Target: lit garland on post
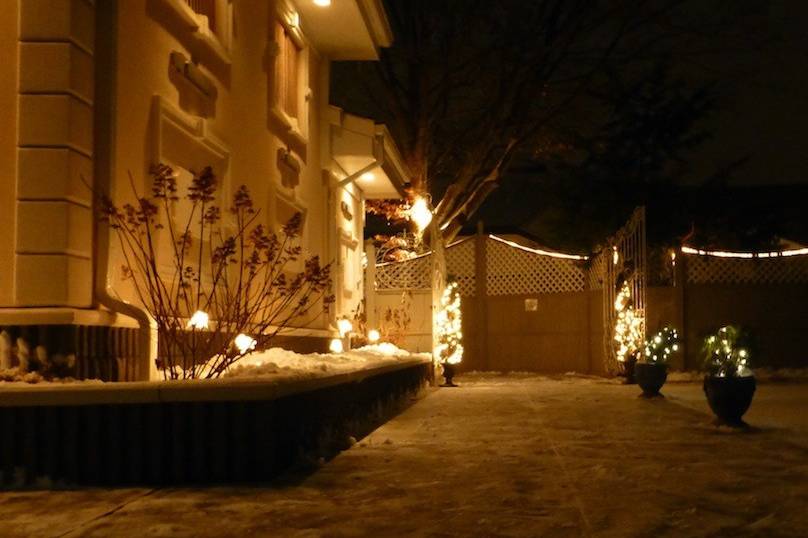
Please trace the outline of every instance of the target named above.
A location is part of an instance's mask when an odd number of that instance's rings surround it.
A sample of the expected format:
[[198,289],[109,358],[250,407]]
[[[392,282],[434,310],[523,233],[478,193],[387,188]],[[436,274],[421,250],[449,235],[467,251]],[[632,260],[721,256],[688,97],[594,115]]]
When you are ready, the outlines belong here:
[[443,367],[443,374],[446,379],[444,386],[454,386],[452,379],[454,372],[453,366],[461,362],[464,348],[462,342],[461,300],[457,282],[450,282],[444,290],[441,300],[440,310],[437,315],[436,324],[438,343],[434,351],[435,358]]
[[617,314],[614,332],[614,339],[617,345],[617,349],[616,353],[618,362],[625,363],[630,356],[635,355],[639,350],[642,343],[642,330],[644,321],[642,317],[638,315],[634,308],[630,303],[631,297],[631,291],[627,282],[624,282],[615,300],[614,308]]

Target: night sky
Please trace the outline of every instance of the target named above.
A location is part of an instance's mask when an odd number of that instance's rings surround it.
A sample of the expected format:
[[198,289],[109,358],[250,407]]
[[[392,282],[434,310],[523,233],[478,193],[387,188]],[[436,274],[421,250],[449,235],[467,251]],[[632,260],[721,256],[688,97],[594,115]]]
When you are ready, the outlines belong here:
[[[679,69],[694,84],[712,80],[716,96],[715,109],[697,124],[708,137],[688,155],[689,172],[682,178],[682,191],[669,204],[649,213],[652,241],[671,242],[689,232],[692,226],[709,231],[711,245],[729,248],[766,248],[759,237],[771,235],[804,243],[808,242],[808,51],[808,3],[801,0],[773,0],[768,4],[767,13],[747,21],[751,30],[748,49],[738,50],[736,43],[727,43],[726,50],[680,64]],[[564,198],[558,191],[563,189],[545,177],[521,170],[517,167],[502,187],[493,193],[477,215],[489,229],[525,231],[548,247],[584,252],[597,247],[606,234],[588,228],[575,211],[579,201]],[[665,226],[675,205],[700,214],[683,216],[675,230]],[[704,187],[720,170],[731,168],[721,188]],[[615,214],[608,225],[615,226],[623,216]],[[705,189],[715,202],[705,201]],[[654,209],[656,199],[645,202]],[[591,228],[603,228],[598,221]]]
[[[693,156],[702,175],[714,164],[748,156],[748,161],[735,171],[734,182],[740,184],[808,183],[808,56],[808,3],[803,0],[771,0],[768,19],[760,21],[761,28],[765,30],[770,43],[759,53],[729,59],[738,63],[739,68],[724,85],[722,101],[714,116],[707,123],[707,128],[713,131],[713,137]],[[720,74],[726,71],[727,55],[719,55],[706,64],[707,69]]]
[[[599,194],[587,191],[585,178],[577,187],[553,175],[552,171],[516,162],[500,187],[492,193],[465,229],[472,231],[477,220],[483,220],[488,228],[525,230],[551,248],[580,251],[594,249],[623,220],[635,203],[650,206],[662,228],[651,230],[650,239],[673,243],[695,227],[704,233],[694,238],[707,245],[731,248],[765,248],[784,238],[808,243],[808,68],[808,3],[803,0],[774,0],[758,4],[752,0],[727,5],[750,11],[736,30],[709,43],[716,50],[693,57],[673,57],[675,73],[694,88],[708,85],[714,98],[712,110],[698,121],[695,128],[706,137],[685,155],[687,169],[668,190],[652,188],[630,201],[631,187],[625,187],[629,196],[611,193],[608,186]],[[692,20],[699,21],[702,4],[693,3]],[[433,199],[440,199],[440,186],[433,191]],[[335,92],[336,104],[341,105],[339,90]],[[335,80],[339,80],[340,68],[335,66]],[[623,202],[624,208],[615,203],[615,198]]]

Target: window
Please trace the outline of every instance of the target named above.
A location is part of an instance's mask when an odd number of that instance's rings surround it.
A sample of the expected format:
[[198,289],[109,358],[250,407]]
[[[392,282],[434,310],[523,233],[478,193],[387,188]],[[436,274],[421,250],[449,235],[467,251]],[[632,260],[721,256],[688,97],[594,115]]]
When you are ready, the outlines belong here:
[[276,24],[276,41],[279,46],[276,74],[276,93],[280,109],[290,118],[299,120],[299,76],[301,49],[290,34],[290,30],[280,23]]
[[216,18],[216,0],[185,0],[188,5],[196,14],[207,18],[207,24],[209,28],[213,33],[217,33]]
[[296,271],[301,271],[305,268],[303,261],[306,255],[305,252],[308,246],[307,235],[307,209],[302,202],[280,192],[276,192],[274,196],[275,201],[274,208],[274,219],[273,228],[276,233],[281,234],[282,228],[295,214],[300,213],[302,217],[300,236],[296,241],[298,245],[304,248],[304,254],[295,262],[288,263],[287,270]]
[[308,65],[309,51],[299,26],[299,16],[283,2],[278,2],[278,14],[271,31],[272,47],[274,60],[273,67],[270,71],[270,123],[282,130],[279,134],[287,144],[294,147],[299,154],[307,142],[308,102]]
[[353,238],[349,231],[339,228],[339,250],[341,274],[341,294],[344,299],[350,299],[355,291],[361,290],[361,274],[360,265],[361,261],[357,248],[359,242]]
[[229,64],[230,60],[229,52],[231,47],[233,14],[232,9],[232,0],[161,0],[184,24],[183,27],[187,27],[194,35],[198,44],[206,49],[223,62]]
[[[177,184],[181,199],[173,208],[174,223],[186,223],[191,213],[190,203],[183,198],[193,177],[190,170],[199,171],[207,166],[211,166],[219,181],[216,193],[216,204],[223,208],[228,207],[229,191],[229,165],[230,153],[226,145],[209,131],[205,120],[186,114],[159,96],[155,96],[153,103],[153,131],[151,135],[154,144],[151,162],[169,164],[177,175]],[[162,229],[158,235],[158,248],[161,253],[161,271],[173,271],[170,261],[173,248],[169,234]],[[202,240],[196,230],[190,229],[197,244]]]

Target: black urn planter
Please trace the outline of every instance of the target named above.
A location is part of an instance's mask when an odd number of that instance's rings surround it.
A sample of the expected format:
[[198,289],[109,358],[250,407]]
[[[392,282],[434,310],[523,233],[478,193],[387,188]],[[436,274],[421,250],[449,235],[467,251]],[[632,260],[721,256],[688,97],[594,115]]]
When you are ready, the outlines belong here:
[[707,375],[704,380],[703,387],[710,407],[720,421],[729,426],[740,427],[745,425],[742,418],[750,406],[756,389],[756,381],[753,376],[737,377],[720,377]]
[[659,392],[666,380],[668,367],[666,363],[638,362],[634,367],[636,380],[642,390],[642,397],[651,398],[661,396]]
[[623,373],[625,376],[625,384],[637,384],[636,373],[637,358],[636,354],[630,354],[623,363]]
[[440,386],[445,387],[455,387],[459,386],[453,382],[453,378],[456,372],[454,365],[447,363],[443,363],[442,366],[443,371],[443,375],[445,382]]

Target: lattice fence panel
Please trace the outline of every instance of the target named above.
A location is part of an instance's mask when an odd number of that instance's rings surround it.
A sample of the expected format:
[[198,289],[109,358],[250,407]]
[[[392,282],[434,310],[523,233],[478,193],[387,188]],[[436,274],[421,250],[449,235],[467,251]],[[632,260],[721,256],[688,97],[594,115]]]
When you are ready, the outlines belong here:
[[376,280],[375,282],[377,290],[389,289],[428,289],[432,287],[431,278],[431,255],[427,254],[405,261],[383,263],[376,266]]
[[475,242],[473,238],[469,238],[452,245],[446,250],[447,273],[457,281],[461,296],[474,296],[476,288],[475,269],[476,271],[475,258]]
[[529,252],[496,240],[488,239],[486,244],[487,252],[487,294],[491,296],[542,293],[551,293],[581,291],[585,289],[586,281],[586,272],[577,261],[553,257]]
[[696,284],[788,284],[793,283],[808,284],[808,256],[801,256],[755,259],[711,257],[698,255],[690,255],[686,257],[687,263],[687,276],[688,282]]

